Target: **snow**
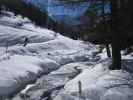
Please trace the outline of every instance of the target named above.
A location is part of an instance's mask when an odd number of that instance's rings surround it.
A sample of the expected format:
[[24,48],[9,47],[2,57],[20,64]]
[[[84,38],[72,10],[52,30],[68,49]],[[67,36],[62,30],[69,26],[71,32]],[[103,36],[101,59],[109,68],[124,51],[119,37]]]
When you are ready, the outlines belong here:
[[[74,68],[74,67],[78,65],[78,68],[82,70],[83,69],[81,68],[86,69],[88,68],[87,64],[88,66],[88,62],[74,62],[76,63],[72,63],[64,65],[58,69],[54,71],[53,71],[47,75],[44,76],[37,81],[36,84],[32,85],[32,84],[27,86],[21,93],[30,96],[30,99],[37,100],[38,100],[38,98],[42,95],[44,91],[48,91],[52,89],[56,92],[54,93],[53,91],[52,94],[52,98],[53,98],[58,94],[55,94],[59,92],[58,91],[59,91],[57,87],[60,87],[64,86],[66,83],[78,74],[80,73]],[[17,97],[14,99],[13,100],[17,99]],[[55,89],[57,88],[57,90]],[[75,98],[77,98],[76,96]]]
[[[22,18],[21,16],[14,16],[14,14],[10,12],[3,12],[3,14],[0,18],[0,97],[2,96],[6,97],[11,96],[22,89],[23,89],[13,100],[23,100],[20,95],[25,95],[30,96],[29,98],[33,100],[38,100],[45,91],[53,90],[51,94],[53,100],[133,100],[133,70],[132,65],[133,67],[132,53],[128,55],[122,55],[122,70],[109,70],[109,66],[111,65],[111,60],[107,58],[106,51],[104,48],[101,53],[100,51],[99,53],[100,47],[89,43],[85,43],[79,40],[73,40],[67,37],[65,37],[60,34],[50,30],[36,26],[30,20],[26,18]],[[23,46],[25,37],[29,38],[28,45],[25,47]],[[79,82],[81,82],[81,88],[82,92],[79,95]],[[57,88],[57,87],[61,87],[61,90]],[[39,76],[43,76],[42,77],[38,79]],[[33,85],[33,81],[36,81]]]
[[6,26],[0,25],[0,30],[2,30],[0,33],[0,46],[6,46],[7,42],[9,46],[19,44],[23,44],[25,38],[26,36],[29,40],[28,44],[29,43],[34,43],[43,42],[54,39],[54,36],[51,34],[46,33],[46,34],[41,33],[37,33],[33,31],[30,31],[21,29],[13,28],[9,26]]
[[[61,76],[59,75],[64,76],[73,77],[74,74],[74,77],[77,73],[78,74],[80,73],[77,71],[82,71],[84,69],[90,69],[94,66],[92,65],[93,66],[88,66],[88,62],[76,62],[74,63],[70,63],[63,66],[57,70],[50,73],[52,75],[57,75]],[[91,64],[90,63],[90,65],[91,65]]]
[[[65,100],[70,100],[68,99],[72,96],[75,96],[82,100],[84,98],[86,98],[92,100],[132,100],[133,98],[133,93],[132,95],[133,90],[132,85],[133,87],[133,74],[129,72],[124,69],[120,70],[114,70],[112,71],[108,69],[108,67],[110,64],[110,60],[105,59],[107,60],[102,62],[98,64],[97,64],[91,69],[84,69],[81,74],[78,75],[73,79],[67,82],[65,85],[63,92],[60,92],[56,97],[54,100],[58,100],[57,98],[61,98],[59,100],[63,100],[63,95],[68,95],[67,99]],[[82,92],[81,96],[79,96],[79,86],[78,82],[80,81],[81,82],[81,86]],[[74,100],[76,99],[71,99]],[[128,64],[129,66],[129,63]]]
[[97,81],[98,77],[100,77],[105,74],[108,73],[108,69],[107,71],[105,66],[105,69],[104,66],[102,64],[98,64],[97,67],[95,67],[92,69],[91,70],[89,69],[84,70],[82,73],[72,80],[65,85],[67,86],[64,87],[66,91],[75,92],[73,91],[78,91],[79,90],[78,87],[78,82],[81,81],[82,85],[82,90],[84,90],[90,87],[90,85],[92,85]]
[[[13,56],[12,56],[8,59],[4,61],[1,61],[0,64],[0,96],[8,95],[16,91],[16,89],[21,88],[21,84],[22,85],[28,82],[35,80],[35,79],[37,76],[38,75],[45,72],[48,72],[48,65],[55,65],[56,63],[54,61],[46,59],[42,60],[38,58],[29,56],[25,56],[15,55]],[[57,66],[53,66],[53,70],[54,69],[58,66],[56,65]],[[50,69],[49,67],[49,70],[52,70],[52,68]]]
[[[26,84],[29,84],[36,80],[40,75],[49,73],[50,72],[57,69],[63,65],[74,62],[83,61],[87,61],[93,53],[89,53],[87,52],[91,49],[96,49],[94,45],[87,45],[85,44],[81,41],[73,40],[69,38],[63,36],[50,30],[36,26],[28,19],[20,16],[15,16],[13,13],[9,12],[3,11],[3,15],[0,16],[0,96],[5,96],[3,97],[11,96],[18,91],[25,87]],[[60,85],[59,83],[63,82],[64,80],[64,84],[68,81],[68,77],[58,78],[58,75],[53,75],[50,73],[47,77],[47,79],[51,79],[50,85],[51,84],[56,85]],[[25,47],[23,46],[25,37],[29,38],[28,39],[28,45]],[[55,81],[53,76],[54,76],[56,77]],[[25,92],[28,89],[26,88]]]
[[133,96],[132,92],[133,94],[133,90],[132,90],[127,86],[119,86],[121,87],[111,89],[107,91],[107,94],[106,92],[102,99],[103,100],[132,100],[133,98],[132,94]]
[[86,99],[78,98],[78,97],[67,94],[61,94],[61,96],[57,95],[59,96],[56,96],[54,100],[92,100],[90,99]]
[[99,53],[98,56],[101,56],[99,57],[103,60],[108,58],[107,55],[106,49],[103,49],[102,53]]

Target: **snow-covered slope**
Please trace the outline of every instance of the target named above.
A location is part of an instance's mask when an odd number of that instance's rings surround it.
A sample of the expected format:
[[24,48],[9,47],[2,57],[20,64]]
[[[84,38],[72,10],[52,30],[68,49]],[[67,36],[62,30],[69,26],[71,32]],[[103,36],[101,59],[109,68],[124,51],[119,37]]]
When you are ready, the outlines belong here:
[[47,59],[42,60],[35,57],[25,56],[15,55],[6,60],[0,62],[0,96],[5,96],[10,95],[10,94],[15,92],[23,87],[22,85],[23,85],[35,80],[38,74],[38,77],[42,72],[42,70],[46,71],[42,73],[48,72],[47,67],[49,67],[49,65],[54,65],[50,67],[53,67],[53,69],[57,68],[58,64],[55,62],[51,60]]
[[[66,84],[63,91],[62,91],[53,99],[56,100],[77,100],[78,97],[78,100],[132,100],[133,98],[133,73],[130,71],[132,71],[130,67],[132,66],[133,60],[125,60],[123,61],[122,70],[114,70],[112,71],[108,69],[108,68],[111,63],[112,62],[108,59],[107,59],[97,64],[91,69],[86,69],[80,74],[73,79],[66,83]],[[79,82],[81,83],[80,87],[79,89]],[[80,90],[81,89],[82,92],[79,92]]]
[[[122,63],[123,67],[122,70],[116,70],[112,71],[107,68],[111,65],[111,60],[107,58],[105,48],[100,54],[99,49],[100,47],[89,43],[85,43],[79,40],[73,40],[67,37],[61,35],[50,30],[36,26],[28,19],[20,16],[16,16],[12,13],[3,11],[4,14],[0,16],[0,100],[2,100],[9,96],[16,95],[10,100],[50,100],[47,98],[51,97],[54,100],[133,100],[133,70],[132,66],[133,66],[132,54],[122,56],[123,60]],[[25,38],[29,39],[26,46],[23,46],[25,42]],[[27,84],[27,86],[24,90],[24,88]]]
[[[87,45],[80,41],[73,40],[63,36],[50,30],[36,26],[29,21],[28,19],[24,18],[24,19],[20,16],[14,16],[14,14],[10,12],[4,12],[3,10],[3,15],[0,16],[0,96],[4,97],[9,96],[10,96],[21,89],[22,88],[27,84],[31,82],[36,80],[38,76],[39,76],[43,73],[47,73],[58,68],[62,65],[72,62],[81,61],[87,61],[90,57],[92,53],[87,51],[91,49],[98,50],[92,45]],[[24,45],[25,38],[28,38],[28,43],[24,48],[23,44]]]

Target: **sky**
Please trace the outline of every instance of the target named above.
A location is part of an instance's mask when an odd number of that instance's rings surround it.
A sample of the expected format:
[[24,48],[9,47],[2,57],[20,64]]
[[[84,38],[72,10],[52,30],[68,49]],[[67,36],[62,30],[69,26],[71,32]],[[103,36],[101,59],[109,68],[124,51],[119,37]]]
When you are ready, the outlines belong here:
[[[73,6],[75,5],[72,6],[64,6],[58,3],[59,2],[54,2],[54,0],[49,0],[48,4],[51,5],[47,7],[49,8],[47,8],[49,13],[51,14],[49,15],[66,15],[75,16],[79,16],[83,13],[85,12],[88,7],[87,8],[88,4],[89,3],[85,3],[78,5]],[[57,5],[59,6],[56,6]]]
[[58,0],[54,1],[56,0],[27,0],[27,1],[32,3],[41,8],[42,9],[44,9],[48,11],[50,16],[55,15],[62,15],[75,16],[79,16],[85,12],[88,7],[89,4],[88,3],[84,3],[79,5],[76,5],[72,7],[68,6],[70,7],[66,6],[64,7],[63,5],[58,2]]
[[[77,18],[79,17],[87,10],[89,6],[89,2],[86,0],[86,2],[80,3],[81,4],[71,6],[71,5],[64,6],[63,4],[60,4],[59,0],[26,0],[24,1],[29,2],[39,7],[40,7],[40,9],[47,11],[48,11],[49,16],[54,20],[59,22],[59,21],[63,22],[62,21],[68,24],[68,23],[71,24],[78,24],[83,23]],[[106,11],[108,12],[109,10],[109,6],[105,6]]]

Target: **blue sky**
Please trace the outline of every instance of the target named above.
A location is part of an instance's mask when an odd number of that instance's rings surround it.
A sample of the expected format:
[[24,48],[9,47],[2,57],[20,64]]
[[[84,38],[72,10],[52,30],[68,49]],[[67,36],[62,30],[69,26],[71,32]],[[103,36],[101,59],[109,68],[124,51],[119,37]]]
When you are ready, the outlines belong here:
[[[49,13],[49,15],[67,15],[72,17],[73,16],[79,16],[83,14],[87,9],[89,5],[89,2],[86,0],[87,1],[79,5],[75,5],[71,6],[70,5],[68,6],[64,6],[61,4],[60,3],[58,0],[26,0],[24,1],[30,2],[39,7],[43,10],[44,9],[48,11]],[[110,9],[108,5],[106,5],[105,8],[106,10],[104,11],[109,12],[110,10]]]
[[89,4],[88,3],[84,3],[79,5],[76,5],[72,7],[69,6],[69,7],[64,6],[66,7],[62,6],[64,5],[58,4],[60,3],[54,0],[27,0],[27,2],[30,2],[36,5],[37,6],[38,6],[42,9],[44,9],[48,11],[49,13],[49,15],[62,15],[75,16],[79,16],[85,12],[88,7]]
[[[80,20],[76,19],[83,14],[88,8],[89,6],[89,2],[86,0],[87,2],[82,3],[82,4],[70,6],[69,4],[69,6],[65,6],[61,4],[60,3],[58,0],[26,0],[26,2],[29,2],[39,7],[43,10],[43,9],[48,11],[49,17],[50,15],[52,19],[56,21],[63,21],[63,19],[65,23],[67,22],[72,24],[81,23]],[[105,11],[108,12],[110,11],[110,9],[108,5],[106,6],[105,7]],[[68,18],[66,17],[67,15],[68,17]]]
[[[71,6],[64,6],[56,2],[53,1],[55,0],[49,0],[48,6],[49,5],[50,5],[47,9],[51,16],[52,15],[67,15],[74,16],[78,16],[85,12],[88,7],[87,8],[88,4],[89,3],[84,3],[79,5]],[[57,5],[59,6],[56,6]]]

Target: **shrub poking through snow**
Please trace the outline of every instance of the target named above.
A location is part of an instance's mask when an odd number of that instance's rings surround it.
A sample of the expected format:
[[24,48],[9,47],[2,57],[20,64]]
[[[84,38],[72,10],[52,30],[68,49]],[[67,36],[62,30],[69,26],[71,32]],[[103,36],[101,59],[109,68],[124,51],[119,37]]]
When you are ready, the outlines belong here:
[[22,46],[26,47],[26,45],[27,45],[29,41],[28,37],[25,37],[24,41],[24,45]]
[[8,47],[9,43],[7,41],[5,48],[6,50],[5,52],[7,55],[8,51]]
[[82,82],[80,81],[78,81],[78,87],[79,91],[78,89],[79,94],[79,98],[82,98],[84,100],[86,99],[84,95],[83,96],[82,86]]
[[78,81],[79,94],[79,97],[82,97],[82,85],[81,81]]
[[6,59],[10,59],[8,52],[9,46],[9,42],[7,40],[5,48]]

